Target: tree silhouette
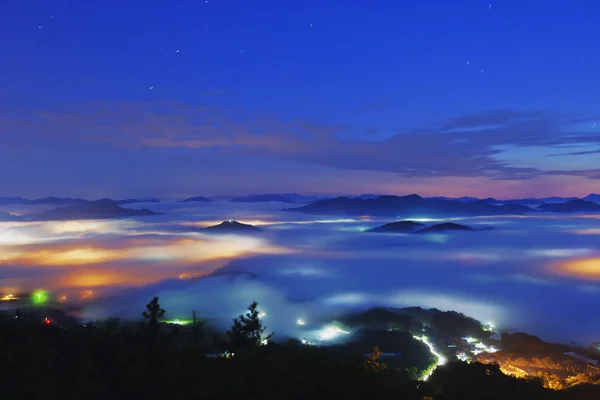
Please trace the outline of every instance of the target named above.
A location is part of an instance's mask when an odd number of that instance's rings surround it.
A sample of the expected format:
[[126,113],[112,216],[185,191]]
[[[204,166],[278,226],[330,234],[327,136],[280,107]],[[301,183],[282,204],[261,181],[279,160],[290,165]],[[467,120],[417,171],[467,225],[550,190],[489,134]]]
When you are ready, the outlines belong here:
[[233,320],[233,325],[230,331],[228,331],[229,340],[232,352],[249,352],[254,353],[262,346],[266,344],[273,335],[273,333],[265,335],[266,328],[259,317],[258,304],[255,300],[248,308],[245,315],[241,315]]
[[145,321],[142,321],[141,324],[142,329],[150,340],[153,341],[153,339],[157,337],[160,331],[160,325],[159,318],[163,317],[165,313],[165,310],[161,308],[159,302],[158,303],[159,297],[154,297],[146,306],[146,310],[141,313]]

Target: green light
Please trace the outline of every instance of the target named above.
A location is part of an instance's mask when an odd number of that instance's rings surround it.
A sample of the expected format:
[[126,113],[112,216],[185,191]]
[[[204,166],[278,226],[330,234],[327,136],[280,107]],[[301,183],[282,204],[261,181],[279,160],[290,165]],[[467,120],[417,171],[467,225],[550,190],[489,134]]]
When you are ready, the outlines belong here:
[[165,320],[160,322],[168,324],[183,325],[181,326],[187,325],[192,323],[194,321],[188,320],[184,320],[175,319],[171,320]]
[[48,300],[48,294],[47,292],[42,290],[37,290],[39,291],[35,291],[32,295],[32,301],[34,304],[38,304],[38,305],[46,303]]

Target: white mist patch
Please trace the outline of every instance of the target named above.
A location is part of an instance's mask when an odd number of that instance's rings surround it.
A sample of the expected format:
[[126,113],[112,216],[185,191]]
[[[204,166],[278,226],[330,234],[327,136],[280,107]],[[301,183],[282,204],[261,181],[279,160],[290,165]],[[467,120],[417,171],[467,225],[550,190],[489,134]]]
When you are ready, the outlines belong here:
[[389,298],[389,304],[397,307],[418,306],[425,308],[436,308],[442,311],[456,311],[481,321],[486,321],[493,320],[497,323],[501,324],[505,321],[508,310],[500,306],[496,305],[477,299],[461,295],[440,294],[415,290],[403,292]]
[[597,250],[582,248],[577,249],[533,249],[528,251],[528,255],[535,257],[563,258],[582,257],[597,253]]
[[363,293],[343,293],[326,298],[321,302],[326,305],[345,306],[359,306],[368,304],[372,303],[375,297],[371,295]]
[[582,286],[578,286],[578,289],[583,292],[591,294],[600,294],[600,286],[592,285],[580,285]]
[[143,290],[120,297],[114,302],[107,301],[102,304],[91,306],[85,310],[86,319],[100,319],[112,316],[119,316],[125,319],[138,319],[147,302],[154,296],[158,296],[160,304],[166,311],[165,319],[190,320],[194,310],[198,318],[210,320],[214,324],[224,329],[230,328],[233,319],[245,313],[248,307],[253,301],[257,301],[261,319],[269,332],[275,332],[277,337],[301,337],[305,329],[321,327],[313,324],[340,311],[333,309],[326,310],[312,302],[297,303],[289,300],[284,292],[276,288],[249,278],[220,276],[215,278],[203,279],[191,284],[173,283],[174,287],[158,285],[153,290]]
[[543,278],[530,275],[522,274],[518,274],[504,275],[495,275],[477,274],[469,275],[468,279],[481,284],[492,284],[500,282],[516,282],[525,284],[542,285],[552,285],[556,282]]
[[0,227],[0,246],[10,245],[14,245],[25,244],[31,243],[35,241],[33,237],[22,232],[15,228],[3,229]]
[[519,282],[528,283],[538,285],[551,285],[555,283],[552,281],[538,277],[522,274],[515,274],[507,277],[508,279],[513,280]]
[[287,269],[280,271],[281,275],[297,275],[307,277],[323,277],[330,276],[331,272],[326,270],[312,267],[300,267]]

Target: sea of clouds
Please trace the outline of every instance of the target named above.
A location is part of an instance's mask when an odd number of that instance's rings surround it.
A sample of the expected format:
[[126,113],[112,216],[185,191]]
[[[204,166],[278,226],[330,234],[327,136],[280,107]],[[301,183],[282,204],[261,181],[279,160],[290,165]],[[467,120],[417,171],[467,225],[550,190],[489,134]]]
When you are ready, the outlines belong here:
[[[40,285],[59,279],[62,274],[85,274],[90,267],[94,274],[126,272],[135,284],[108,283],[95,288],[99,295],[84,308],[85,317],[92,319],[114,316],[136,319],[152,296],[158,296],[169,318],[189,319],[193,309],[200,316],[225,327],[253,301],[258,302],[268,328],[281,336],[298,336],[302,334],[297,319],[317,324],[342,312],[375,306],[418,306],[459,311],[485,322],[491,322],[503,329],[527,331],[547,340],[589,342],[599,340],[600,324],[597,307],[600,296],[600,272],[591,270],[588,275],[574,274],[562,267],[573,259],[600,260],[600,243],[596,234],[600,219],[566,216],[469,218],[452,221],[476,227],[495,227],[493,231],[467,232],[426,235],[393,235],[369,233],[364,230],[392,221],[303,215],[280,211],[284,204],[246,204],[223,202],[192,204],[167,202],[157,204],[131,204],[131,208],[147,207],[166,214],[133,221],[110,221],[73,225],[70,231],[60,224],[15,225],[0,227],[0,249],[6,250],[8,246],[25,246],[24,241],[35,239],[36,251],[58,246],[62,249],[89,243],[115,256],[91,267],[78,259],[66,267],[62,265],[40,267],[38,259],[20,265],[6,261],[0,265],[0,277],[15,284]],[[229,219],[256,224],[264,231],[256,237],[207,236],[201,227]],[[127,250],[144,242],[143,251]],[[419,216],[427,225],[439,222]],[[215,276],[206,275],[216,269],[220,273]],[[22,238],[11,245],[10,238]]]

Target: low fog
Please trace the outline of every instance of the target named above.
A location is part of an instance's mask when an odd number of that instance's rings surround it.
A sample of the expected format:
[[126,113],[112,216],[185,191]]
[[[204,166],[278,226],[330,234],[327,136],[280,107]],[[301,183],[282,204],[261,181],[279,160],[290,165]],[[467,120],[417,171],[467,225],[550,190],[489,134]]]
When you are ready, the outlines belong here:
[[[300,335],[297,318],[318,329],[326,320],[346,311],[381,305],[394,307],[415,306],[459,311],[485,322],[492,322],[501,329],[526,331],[547,340],[589,342],[596,340],[600,324],[595,315],[600,292],[600,249],[597,231],[600,220],[593,217],[555,216],[456,218],[451,221],[476,228],[491,227],[495,230],[424,235],[371,233],[364,231],[394,220],[316,217],[280,211],[284,204],[244,204],[224,202],[195,205],[172,202],[156,204],[132,204],[131,208],[147,207],[166,214],[133,220],[30,223],[0,223],[0,265],[1,291],[44,288],[56,294],[90,290],[95,295],[85,303],[84,316],[91,319],[117,316],[124,319],[138,319],[147,301],[157,295],[169,318],[190,319],[193,309],[200,316],[226,328],[253,300],[258,302],[268,329],[280,337]],[[229,219],[256,225],[263,231],[256,236],[208,235],[201,228]],[[428,225],[452,220],[429,220],[421,216],[420,221]],[[578,260],[587,263],[582,268],[571,263]]]

